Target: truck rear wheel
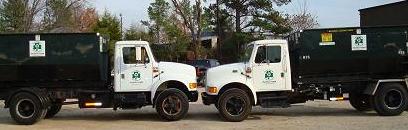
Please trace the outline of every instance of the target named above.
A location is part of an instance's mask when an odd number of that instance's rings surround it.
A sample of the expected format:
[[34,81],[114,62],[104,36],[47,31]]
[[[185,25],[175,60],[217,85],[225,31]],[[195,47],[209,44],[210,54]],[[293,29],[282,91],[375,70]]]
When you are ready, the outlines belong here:
[[350,93],[349,97],[349,101],[352,107],[359,111],[368,111],[372,109],[371,104],[369,100],[369,95],[362,94],[356,93]]
[[387,84],[383,86],[380,86],[375,95],[371,96],[372,105],[373,107],[379,115],[386,116],[391,116],[400,115],[403,111],[407,109],[407,92],[402,85],[398,84]]
[[187,113],[189,108],[189,104],[188,97],[182,91],[178,89],[171,88],[165,90],[159,94],[156,100],[156,105],[155,103],[157,113],[159,114],[161,118],[170,121],[174,121],[179,120],[186,116]]
[[248,94],[244,91],[240,89],[233,88],[226,91],[220,96],[218,103],[218,109],[220,114],[225,120],[233,122],[238,122],[244,120],[248,117],[250,113],[252,108]]
[[43,106],[39,98],[36,96],[30,93],[24,92],[20,92],[22,93],[18,93],[14,96],[12,98],[10,102],[10,109],[9,111],[12,118],[19,124],[26,125],[30,125],[35,123],[44,118],[47,109]]
[[47,112],[45,116],[46,119],[52,118],[53,117],[61,110],[62,106],[62,101],[58,101],[53,103],[52,103],[47,110]]

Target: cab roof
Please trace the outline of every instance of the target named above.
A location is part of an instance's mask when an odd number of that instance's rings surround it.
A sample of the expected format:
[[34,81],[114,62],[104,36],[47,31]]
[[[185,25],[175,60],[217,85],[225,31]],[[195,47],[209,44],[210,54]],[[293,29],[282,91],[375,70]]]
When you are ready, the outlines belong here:
[[260,40],[254,41],[251,43],[250,44],[260,45],[271,44],[287,44],[287,41],[282,39],[275,39],[271,40]]
[[146,41],[120,41],[116,42],[117,45],[130,44],[144,45],[148,45],[149,43]]

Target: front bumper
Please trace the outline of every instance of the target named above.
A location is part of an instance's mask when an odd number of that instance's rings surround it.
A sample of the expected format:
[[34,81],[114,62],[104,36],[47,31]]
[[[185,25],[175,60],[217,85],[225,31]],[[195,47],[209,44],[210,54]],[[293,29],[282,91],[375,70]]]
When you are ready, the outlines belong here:
[[189,102],[196,102],[198,99],[198,91],[189,91],[189,94],[187,95],[189,100]]
[[215,95],[209,95],[205,92],[202,92],[201,94],[202,100],[204,105],[208,105],[215,104],[217,100],[217,96]]

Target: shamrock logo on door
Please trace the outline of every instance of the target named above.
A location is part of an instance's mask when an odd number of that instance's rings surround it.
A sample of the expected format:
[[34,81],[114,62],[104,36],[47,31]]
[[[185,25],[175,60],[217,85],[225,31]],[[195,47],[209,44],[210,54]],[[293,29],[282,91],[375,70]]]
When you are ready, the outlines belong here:
[[274,76],[273,73],[273,71],[272,70],[269,70],[265,71],[265,80],[272,80]]
[[136,81],[139,81],[141,79],[141,75],[140,72],[136,71],[135,70],[132,74],[132,79]]

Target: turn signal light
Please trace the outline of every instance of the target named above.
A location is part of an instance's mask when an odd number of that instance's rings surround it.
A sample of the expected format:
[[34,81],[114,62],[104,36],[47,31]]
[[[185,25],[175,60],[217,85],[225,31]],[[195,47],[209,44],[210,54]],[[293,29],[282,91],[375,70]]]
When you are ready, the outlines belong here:
[[217,91],[217,87],[208,87],[208,90],[206,90],[210,93],[217,93],[218,89]]
[[189,83],[189,88],[192,89],[196,89],[197,87],[197,83]]

